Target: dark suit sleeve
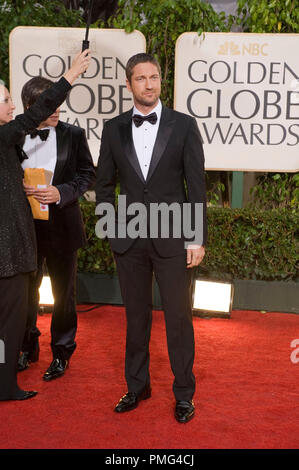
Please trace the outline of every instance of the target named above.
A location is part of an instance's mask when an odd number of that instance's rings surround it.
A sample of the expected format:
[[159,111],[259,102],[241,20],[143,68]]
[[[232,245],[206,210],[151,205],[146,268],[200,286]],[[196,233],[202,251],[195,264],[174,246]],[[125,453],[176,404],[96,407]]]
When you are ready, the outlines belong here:
[[6,143],[9,146],[22,143],[24,136],[34,129],[39,126],[40,123],[48,118],[61,104],[65,99],[67,94],[71,88],[69,82],[62,77],[59,81],[55,83],[47,90],[42,93],[31,107],[22,114],[18,115],[14,120],[0,127],[0,139]]
[[79,133],[78,142],[75,153],[70,157],[76,159],[76,174],[72,180],[61,184],[57,184],[56,186],[60,193],[61,198],[58,207],[61,208],[73,203],[77,200],[87,191],[92,188],[96,177],[95,170],[85,133],[84,129],[75,129]]
[[105,124],[102,133],[100,153],[97,166],[96,193],[96,204],[103,203],[109,203],[115,206],[115,198],[116,176],[116,167],[112,156],[111,149],[109,141],[109,130],[107,124]]
[[204,155],[201,136],[198,127],[196,120],[192,117],[186,139],[184,149],[184,171],[188,195],[188,200],[192,205],[191,214],[192,224],[195,224],[195,203],[202,203],[203,215],[202,226],[203,236],[202,245],[205,245],[207,241],[207,227],[206,204],[205,170],[204,169]]

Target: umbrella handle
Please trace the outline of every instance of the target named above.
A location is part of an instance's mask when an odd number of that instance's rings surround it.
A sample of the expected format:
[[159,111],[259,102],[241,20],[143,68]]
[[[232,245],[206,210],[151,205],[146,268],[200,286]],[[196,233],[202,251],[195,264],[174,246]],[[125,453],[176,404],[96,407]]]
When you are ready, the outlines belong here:
[[87,49],[89,48],[89,44],[90,44],[88,40],[89,29],[91,20],[91,14],[93,6],[93,0],[89,0],[88,16],[87,20],[86,33],[85,38],[82,43],[82,52]]
[[82,43],[82,52],[87,49],[89,49],[89,44],[90,44],[88,40],[83,40]]

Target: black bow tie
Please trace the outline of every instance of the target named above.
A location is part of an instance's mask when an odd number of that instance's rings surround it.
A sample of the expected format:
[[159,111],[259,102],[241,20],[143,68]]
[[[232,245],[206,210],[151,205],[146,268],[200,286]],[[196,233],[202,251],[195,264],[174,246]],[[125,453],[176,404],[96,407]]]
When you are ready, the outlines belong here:
[[137,115],[133,115],[132,118],[133,121],[136,126],[136,127],[140,127],[143,123],[144,121],[148,121],[152,124],[155,124],[157,121],[157,114],[154,112],[146,116],[142,116],[138,114]]
[[48,137],[49,133],[49,129],[40,130],[36,129],[30,133],[30,137],[32,138],[36,138],[34,137],[39,136],[42,141],[46,141]]

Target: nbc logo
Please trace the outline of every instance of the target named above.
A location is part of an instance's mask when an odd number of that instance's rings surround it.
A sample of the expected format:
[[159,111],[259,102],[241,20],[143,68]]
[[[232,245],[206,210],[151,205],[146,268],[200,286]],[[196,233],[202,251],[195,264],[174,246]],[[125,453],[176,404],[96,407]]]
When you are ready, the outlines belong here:
[[222,45],[220,45],[218,52],[219,55],[240,55],[240,51],[239,46],[232,41],[227,41]]
[[218,51],[218,55],[234,56],[239,55],[246,55],[259,56],[257,55],[267,56],[266,47],[269,45],[266,43],[262,44],[256,43],[252,43],[239,45],[232,41],[226,41],[224,44],[220,45]]

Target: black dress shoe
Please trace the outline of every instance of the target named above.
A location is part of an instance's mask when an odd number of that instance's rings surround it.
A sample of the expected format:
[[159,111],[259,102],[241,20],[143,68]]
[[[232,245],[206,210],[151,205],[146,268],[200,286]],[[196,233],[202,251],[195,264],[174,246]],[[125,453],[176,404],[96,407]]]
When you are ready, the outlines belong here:
[[10,399],[13,400],[20,400],[18,401],[26,400],[32,398],[37,395],[38,392],[36,391],[26,391],[20,390],[17,395]]
[[193,400],[187,401],[183,401],[179,400],[176,402],[175,413],[175,417],[178,422],[182,423],[186,423],[192,419],[195,413],[195,408]]
[[31,362],[37,362],[39,358],[39,352],[40,350],[38,345],[37,348],[32,351],[27,351],[21,352],[19,357],[17,366],[17,370],[20,371],[26,370],[29,366]]
[[120,413],[133,410],[134,409],[138,407],[139,401],[147,399],[151,397],[151,390],[150,386],[146,386],[140,393],[133,392],[129,392],[120,399],[114,410],[115,412]]
[[68,365],[68,361],[63,359],[58,358],[54,358],[52,362],[47,370],[44,375],[43,378],[45,381],[49,381],[62,376],[64,373]]

